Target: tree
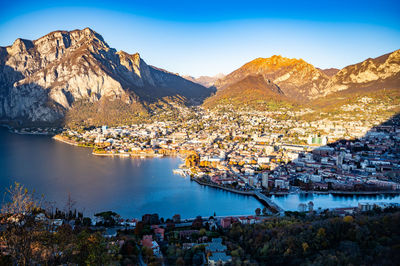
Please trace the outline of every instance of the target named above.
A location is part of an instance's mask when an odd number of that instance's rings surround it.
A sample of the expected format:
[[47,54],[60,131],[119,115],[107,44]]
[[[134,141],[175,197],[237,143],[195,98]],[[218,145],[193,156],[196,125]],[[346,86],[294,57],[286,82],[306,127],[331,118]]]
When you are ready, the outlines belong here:
[[205,228],[201,228],[199,232],[200,237],[201,236],[205,236],[206,234],[206,229]]
[[344,222],[348,223],[352,223],[354,220],[355,219],[351,216],[345,216],[343,219]]
[[262,214],[265,216],[268,214],[267,209],[265,206],[262,210]]
[[302,247],[305,254],[308,250],[309,248],[309,246],[307,242],[303,242],[302,245]]
[[80,264],[97,265],[101,265],[108,264],[111,257],[108,253],[112,246],[107,247],[105,240],[100,233],[90,233],[86,231],[79,232],[75,231],[68,225],[64,225],[57,227],[43,207],[42,201],[37,199],[33,193],[29,193],[25,187],[15,182],[15,185],[6,190],[6,198],[9,200],[4,204],[0,215],[4,225],[4,229],[0,234],[2,243],[6,246],[13,265],[55,265],[76,263]]
[[189,155],[186,158],[185,163],[187,167],[193,167],[199,165],[200,161],[200,158],[198,154],[197,153],[193,153]]
[[41,246],[41,238],[46,228],[44,222],[36,219],[35,215],[41,210],[41,201],[36,199],[33,193],[31,193],[22,185],[16,182],[13,187],[12,184],[6,191],[5,195],[8,200],[3,206],[2,209],[1,218],[6,221],[4,230],[1,235],[1,239],[5,244],[13,261],[19,265],[27,265],[34,261],[40,261],[40,255],[34,247]]
[[111,226],[115,225],[116,221],[116,219],[118,216],[118,214],[114,212],[110,211],[105,211],[107,212],[103,212],[95,214],[94,216],[101,218],[103,225],[107,226]]
[[260,216],[261,212],[261,209],[259,208],[258,207],[255,211],[256,215],[259,216]]
[[83,219],[83,226],[86,226],[87,227],[91,225],[92,223],[91,218],[87,217],[86,217],[84,218]]
[[151,248],[144,246],[142,248],[142,254],[144,258],[144,259],[148,264],[153,257],[154,257],[153,250]]
[[72,212],[75,206],[76,202],[76,201],[72,199],[71,194],[69,191],[68,194],[67,201],[65,207],[65,212],[67,216],[66,218],[67,218],[68,220],[73,219],[76,217],[72,217]]
[[104,265],[108,264],[111,260],[111,256],[108,252],[107,243],[100,233],[98,232],[92,234],[86,231],[82,231],[82,232],[78,234],[76,241],[76,250],[77,254],[76,258],[76,262],[80,265],[86,264],[87,265]]

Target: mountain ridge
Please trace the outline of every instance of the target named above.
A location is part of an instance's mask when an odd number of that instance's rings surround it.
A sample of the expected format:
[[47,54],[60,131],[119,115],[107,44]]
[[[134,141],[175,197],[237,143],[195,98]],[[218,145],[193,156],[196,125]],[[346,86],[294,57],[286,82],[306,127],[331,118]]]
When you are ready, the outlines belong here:
[[18,38],[13,44],[5,47],[0,47],[0,119],[5,120],[21,120],[33,122],[59,122],[63,120],[66,114],[77,100],[85,100],[92,103],[98,102],[102,97],[111,101],[118,100],[127,105],[134,105],[143,112],[150,112],[148,105],[168,98],[168,101],[175,98],[183,99],[186,104],[198,104],[214,91],[187,80],[177,75],[162,69],[147,64],[138,53],[130,54],[123,51],[117,51],[106,43],[101,35],[89,28],[81,30],[65,31],[54,31],[33,41]]
[[[65,124],[71,119],[77,124],[103,123],[117,120],[129,123],[144,115],[150,115],[155,110],[179,108],[184,105],[200,105],[209,108],[219,104],[220,100],[227,103],[231,102],[261,105],[272,101],[312,106],[314,101],[324,98],[322,102],[339,97],[343,92],[344,97],[356,93],[371,92],[383,89],[400,89],[400,50],[338,69],[319,69],[301,59],[288,58],[277,55],[266,58],[256,58],[227,75],[220,78],[203,76],[197,78],[179,75],[146,63],[138,53],[131,54],[111,48],[100,34],[89,28],[80,30],[64,31],[53,31],[35,40],[17,38],[10,46],[0,47],[0,121],[12,121]],[[106,121],[101,119],[98,113],[115,114]],[[84,116],[78,113],[85,109]]]
[[[208,108],[211,102],[218,106],[218,91],[224,91],[224,97],[229,99],[229,89],[236,90],[235,84],[247,76],[256,75],[262,75],[264,79],[280,88],[284,93],[287,98],[286,101],[302,104],[312,105],[315,100],[334,94],[343,90],[344,94],[348,95],[353,91],[358,93],[363,91],[368,92],[385,88],[400,88],[400,49],[376,58],[369,58],[359,63],[347,66],[340,70],[335,68],[325,69],[320,69],[315,67],[301,59],[288,58],[275,55],[268,58],[257,58],[245,64],[224,77],[215,82],[217,93],[206,100]],[[236,91],[231,94],[236,96]],[[269,99],[263,98],[266,102]],[[248,96],[243,95],[243,99]]]

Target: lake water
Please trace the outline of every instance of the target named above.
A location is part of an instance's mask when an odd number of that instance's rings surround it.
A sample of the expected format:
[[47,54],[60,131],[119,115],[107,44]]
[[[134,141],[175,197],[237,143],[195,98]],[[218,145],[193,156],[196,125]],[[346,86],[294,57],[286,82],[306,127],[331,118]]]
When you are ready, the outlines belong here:
[[372,203],[381,202],[400,203],[400,195],[390,195],[386,194],[374,195],[345,195],[319,194],[315,194],[307,193],[305,194],[291,194],[280,196],[272,196],[271,198],[281,207],[286,210],[297,211],[300,203],[307,203],[311,201],[314,203],[314,208],[315,210],[319,208],[324,209],[336,208],[341,207],[357,207],[359,202],[365,202]]
[[171,172],[182,162],[179,158],[136,159],[112,157],[100,157],[92,155],[90,149],[72,146],[56,141],[47,136],[27,135],[21,135],[10,133],[4,128],[0,128],[0,185],[3,191],[15,181],[20,182],[30,189],[35,189],[38,195],[44,194],[47,201],[54,202],[60,208],[64,208],[69,192],[75,201],[78,210],[83,210],[85,215],[90,216],[97,212],[112,210],[126,218],[139,217],[146,213],[156,213],[165,218],[171,217],[175,214],[180,214],[184,218],[194,217],[198,215],[209,216],[214,214],[221,215],[231,215],[254,214],[255,209],[262,206],[255,198],[236,194],[200,185]]
[[[85,215],[90,216],[97,212],[112,210],[127,218],[139,217],[147,213],[157,213],[162,217],[167,218],[179,213],[184,218],[194,217],[198,215],[209,216],[214,214],[221,215],[239,215],[254,214],[255,209],[262,206],[255,198],[236,194],[209,187],[202,186],[172,173],[172,169],[177,168],[181,161],[177,158],[133,159],[127,158],[100,157],[92,155],[90,149],[77,147],[58,142],[47,136],[21,135],[13,134],[4,128],[0,128],[0,185],[2,192],[10,185],[16,181],[22,183],[31,190],[35,189],[38,195],[44,194],[47,201],[51,202],[62,209],[65,205],[69,192],[76,203],[77,209],[83,211]],[[400,196],[392,197],[387,196],[363,197],[340,197],[329,195],[287,195],[273,198],[282,208],[296,211],[299,203],[313,201],[316,208],[321,207],[326,208],[352,206],[356,206],[358,201],[373,201],[400,202]]]

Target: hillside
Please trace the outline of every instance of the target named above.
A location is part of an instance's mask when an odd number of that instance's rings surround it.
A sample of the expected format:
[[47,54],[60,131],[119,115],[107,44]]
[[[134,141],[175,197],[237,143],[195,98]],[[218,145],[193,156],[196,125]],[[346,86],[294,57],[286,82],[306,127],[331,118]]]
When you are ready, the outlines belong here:
[[218,90],[215,95],[207,99],[204,103],[204,107],[210,107],[218,105],[230,104],[234,106],[253,106],[258,108],[256,109],[267,109],[275,105],[287,104],[292,102],[277,85],[268,80],[265,80],[262,75],[250,75],[231,85]]

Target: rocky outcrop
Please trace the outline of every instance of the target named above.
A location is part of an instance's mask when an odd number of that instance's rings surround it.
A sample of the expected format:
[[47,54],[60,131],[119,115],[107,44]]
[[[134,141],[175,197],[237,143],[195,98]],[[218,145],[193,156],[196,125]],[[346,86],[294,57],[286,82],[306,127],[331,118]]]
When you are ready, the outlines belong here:
[[129,105],[145,106],[149,103],[157,101],[165,97],[172,97],[177,96],[185,98],[188,102],[200,102],[210,94],[212,90],[186,80],[175,74],[147,65],[138,53],[132,55],[121,51],[117,51],[109,46],[99,34],[90,29],[52,32],[34,41],[18,39],[9,47],[0,47],[0,120],[14,120],[18,119],[33,122],[60,122],[71,107],[78,100],[96,102],[103,98],[111,101],[117,99]]
[[373,59],[370,58],[360,63],[348,66],[341,70],[330,79],[324,90],[324,95],[339,91],[348,90],[364,89],[366,90],[386,88],[400,88],[400,50],[395,51]]

